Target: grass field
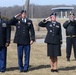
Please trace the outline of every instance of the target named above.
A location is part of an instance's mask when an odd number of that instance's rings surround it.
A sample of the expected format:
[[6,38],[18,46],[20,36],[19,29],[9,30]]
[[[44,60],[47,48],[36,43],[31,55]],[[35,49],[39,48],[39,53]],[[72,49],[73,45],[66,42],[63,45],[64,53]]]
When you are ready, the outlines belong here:
[[18,67],[17,60],[18,62],[17,57],[17,55],[16,44],[14,44],[12,43],[8,49],[7,58],[7,71],[4,73],[0,73],[0,75],[76,75],[76,61],[74,61],[73,53],[72,51],[71,61],[69,62],[66,61],[66,56],[65,52],[67,51],[63,50],[62,51],[62,55],[63,56],[59,57],[58,64],[59,73],[52,73],[50,70],[50,64],[49,66],[50,62],[49,57],[47,57],[47,51],[46,44],[42,44],[34,43],[31,48],[30,64],[29,72],[25,73],[20,73]]

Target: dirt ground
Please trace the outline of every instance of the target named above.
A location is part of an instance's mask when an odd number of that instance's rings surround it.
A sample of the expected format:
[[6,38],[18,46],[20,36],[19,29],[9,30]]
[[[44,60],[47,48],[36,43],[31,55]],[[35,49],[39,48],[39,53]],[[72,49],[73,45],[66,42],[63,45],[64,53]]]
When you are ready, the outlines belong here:
[[62,50],[62,56],[57,58],[60,59],[58,61],[58,65],[59,73],[52,73],[50,70],[50,61],[48,56],[47,58],[47,51],[46,44],[41,44],[35,43],[31,46],[31,50],[30,63],[30,67],[28,72],[26,73],[20,73],[19,70],[17,62],[18,62],[17,57],[17,55],[16,44],[11,43],[8,49],[7,56],[7,71],[4,73],[0,73],[0,75],[76,75],[76,61],[74,61],[74,57],[73,52],[72,50],[71,61],[69,62],[66,61],[66,51],[64,50]]

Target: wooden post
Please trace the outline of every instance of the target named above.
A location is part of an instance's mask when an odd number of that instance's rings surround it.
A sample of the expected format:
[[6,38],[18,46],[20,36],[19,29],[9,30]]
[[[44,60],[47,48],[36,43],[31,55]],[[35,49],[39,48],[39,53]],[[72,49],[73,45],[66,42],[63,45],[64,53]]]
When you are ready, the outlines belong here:
[[27,16],[29,19],[29,4],[30,0],[26,0],[24,9],[27,11]]

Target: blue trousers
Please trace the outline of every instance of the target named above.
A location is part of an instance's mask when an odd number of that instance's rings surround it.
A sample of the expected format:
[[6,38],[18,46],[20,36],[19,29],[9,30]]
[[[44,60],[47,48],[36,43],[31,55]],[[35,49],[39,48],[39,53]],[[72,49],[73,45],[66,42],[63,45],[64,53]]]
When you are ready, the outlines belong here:
[[7,48],[5,47],[0,47],[0,72],[5,71],[6,71],[6,60],[7,52]]
[[[18,56],[18,63],[20,71],[24,71],[23,70],[25,71],[28,70],[29,66],[30,53],[30,45],[22,45],[18,44],[17,46]],[[23,62],[23,53],[24,55],[24,65]]]

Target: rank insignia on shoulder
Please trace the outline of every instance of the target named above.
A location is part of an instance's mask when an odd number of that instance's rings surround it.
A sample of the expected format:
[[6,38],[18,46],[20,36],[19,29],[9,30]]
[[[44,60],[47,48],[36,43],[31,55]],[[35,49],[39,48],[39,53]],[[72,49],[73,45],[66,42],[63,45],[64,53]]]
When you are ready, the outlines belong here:
[[6,23],[2,23],[2,27],[7,27]]
[[55,27],[59,28],[59,26],[57,26]]

